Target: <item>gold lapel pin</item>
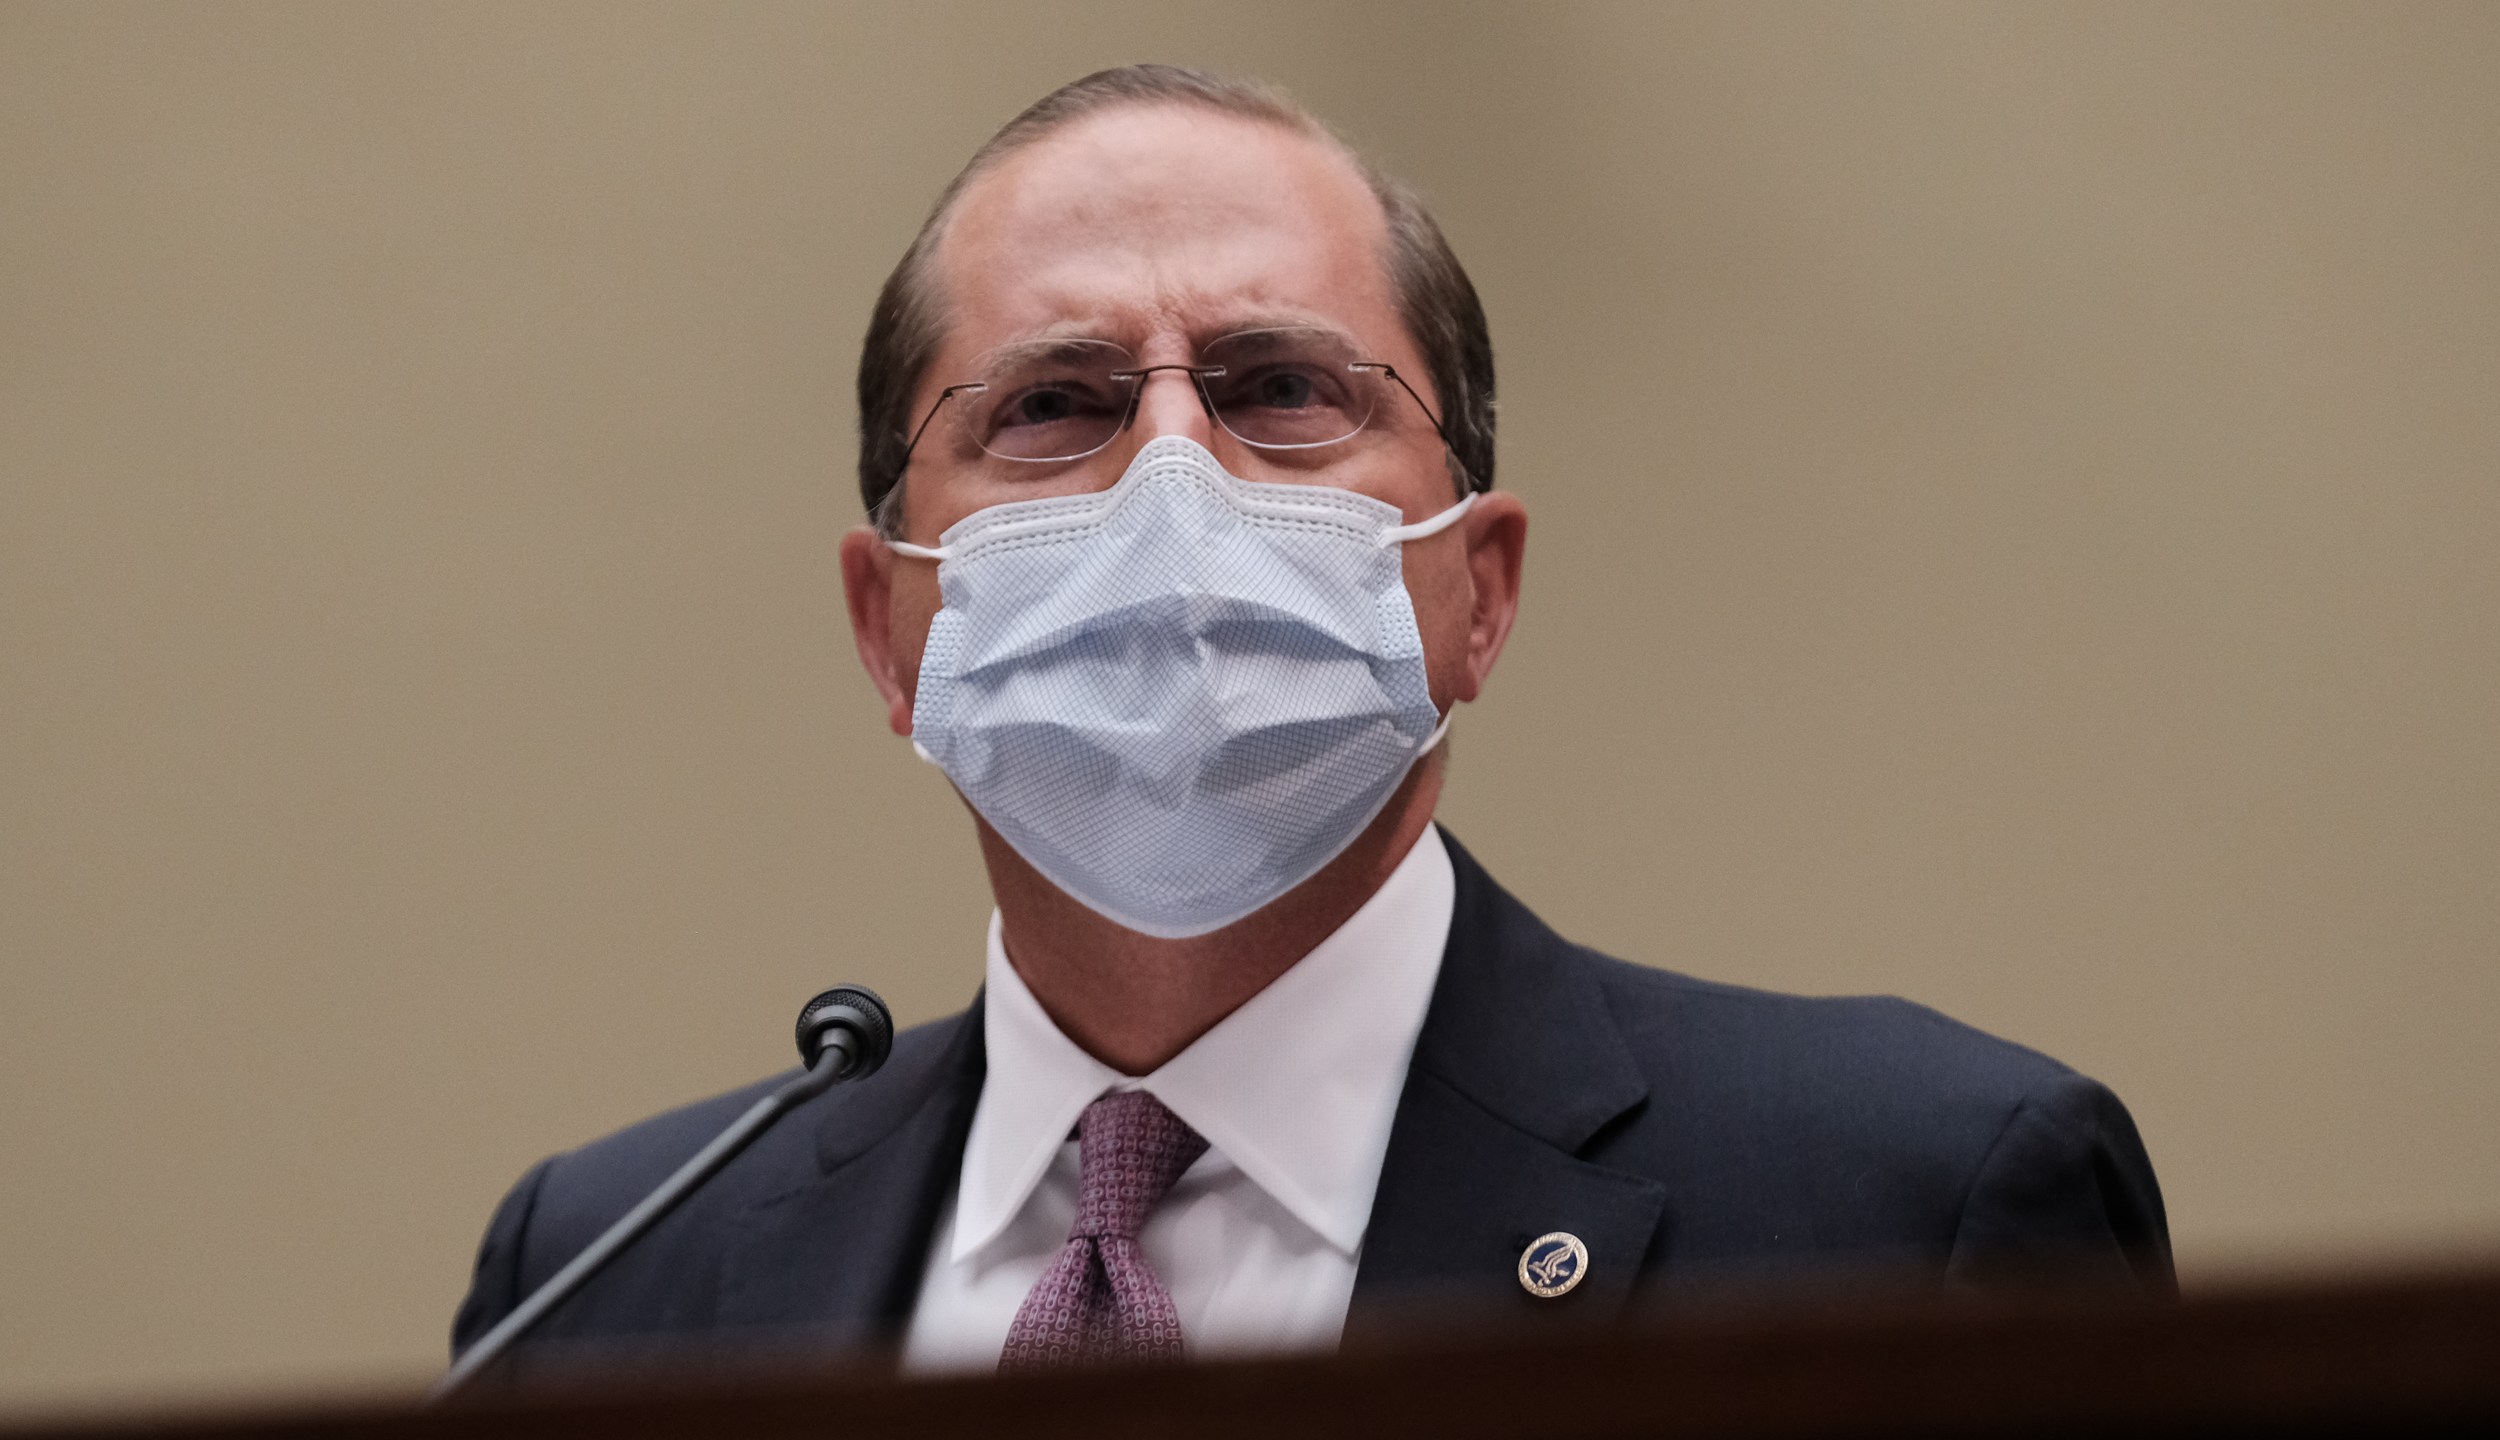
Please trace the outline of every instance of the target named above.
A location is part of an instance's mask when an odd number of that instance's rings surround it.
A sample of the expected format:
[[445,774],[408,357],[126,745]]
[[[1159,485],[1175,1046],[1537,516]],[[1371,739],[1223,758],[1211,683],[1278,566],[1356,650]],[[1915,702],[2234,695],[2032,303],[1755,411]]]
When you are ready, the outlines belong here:
[[1566,1232],[1551,1232],[1530,1243],[1520,1257],[1517,1274],[1522,1287],[1532,1295],[1542,1298],[1556,1298],[1569,1292],[1585,1277],[1589,1263],[1588,1249],[1578,1237]]

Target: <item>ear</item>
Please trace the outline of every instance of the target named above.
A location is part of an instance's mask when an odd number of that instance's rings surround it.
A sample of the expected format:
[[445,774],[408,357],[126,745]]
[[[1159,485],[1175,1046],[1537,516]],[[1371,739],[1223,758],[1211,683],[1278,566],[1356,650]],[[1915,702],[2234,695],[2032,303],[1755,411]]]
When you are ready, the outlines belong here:
[[912,700],[893,639],[894,578],[897,557],[873,529],[860,526],[843,535],[839,553],[847,607],[859,660],[888,708],[890,729],[899,736],[911,735]]
[[1508,492],[1490,491],[1480,494],[1458,527],[1464,539],[1471,597],[1464,692],[1456,699],[1474,701],[1489,679],[1516,618],[1520,601],[1528,518],[1523,502]]

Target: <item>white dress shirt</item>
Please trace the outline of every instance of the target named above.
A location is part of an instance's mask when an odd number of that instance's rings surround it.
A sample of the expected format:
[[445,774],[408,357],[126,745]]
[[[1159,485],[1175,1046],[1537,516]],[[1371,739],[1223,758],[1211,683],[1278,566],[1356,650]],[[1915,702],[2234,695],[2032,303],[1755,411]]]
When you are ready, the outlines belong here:
[[988,1072],[966,1143],[959,1189],[938,1224],[903,1350],[906,1370],[994,1369],[1025,1295],[1067,1242],[1078,1196],[1079,1154],[1072,1127],[1088,1103],[1112,1089],[1146,1089],[1210,1142],[1148,1219],[1138,1239],[1146,1258],[1173,1297],[1191,1355],[1230,1355],[1333,1347],[1340,1336],[1394,1113],[1447,941],[1454,899],[1454,871],[1436,830],[1430,826],[1387,881],[1350,919],[1294,966],[1152,1074],[1132,1079],[1090,1057],[1055,1026],[1008,961],[995,912],[989,930],[984,1020]]

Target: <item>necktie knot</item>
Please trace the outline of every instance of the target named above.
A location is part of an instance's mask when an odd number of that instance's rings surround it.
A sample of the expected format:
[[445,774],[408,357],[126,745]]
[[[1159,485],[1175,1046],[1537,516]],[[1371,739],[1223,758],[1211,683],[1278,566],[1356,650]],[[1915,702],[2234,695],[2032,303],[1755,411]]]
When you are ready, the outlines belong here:
[[1148,1216],[1182,1174],[1206,1150],[1208,1142],[1152,1095],[1140,1090],[1108,1093],[1089,1104],[1078,1121],[1080,1155],[1079,1202],[1071,1237],[1134,1239]]
[[1014,1319],[1001,1356],[1001,1369],[1016,1370],[1116,1360],[1177,1360],[1185,1353],[1181,1325],[1172,1297],[1147,1262],[1137,1236],[1147,1217],[1185,1170],[1207,1149],[1207,1141],[1155,1098],[1139,1090],[1106,1094],[1088,1105],[1078,1120],[1080,1169],[1078,1212],[1067,1243],[1030,1291]]

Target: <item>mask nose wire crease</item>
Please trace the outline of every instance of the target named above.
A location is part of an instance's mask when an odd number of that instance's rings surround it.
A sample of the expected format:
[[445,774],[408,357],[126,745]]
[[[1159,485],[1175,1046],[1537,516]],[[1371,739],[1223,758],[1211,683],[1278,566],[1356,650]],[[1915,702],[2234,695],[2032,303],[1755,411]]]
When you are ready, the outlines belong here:
[[[1375,543],[1384,548],[1430,537],[1459,522],[1474,505],[1479,493],[1472,492],[1423,521],[1385,526],[1378,532]],[[1163,437],[1144,448],[1120,483],[1098,495],[1106,500],[1146,473],[1149,454],[1160,447],[1169,454],[1184,447],[1205,456],[1204,465],[1191,467],[1242,487],[1259,483],[1239,480],[1223,470],[1210,454],[1185,437]],[[929,547],[890,537],[883,540],[889,550],[900,556],[943,562],[962,552],[962,540]],[[995,530],[1013,522],[992,515],[1020,504],[1051,504],[1057,501],[1094,501],[1095,495],[1080,495],[1039,502],[1012,502],[973,514],[949,529],[958,534],[975,521],[991,520],[984,530]],[[1274,486],[1278,489],[1309,492],[1311,499],[1322,495],[1359,501],[1367,498],[1325,487]]]

